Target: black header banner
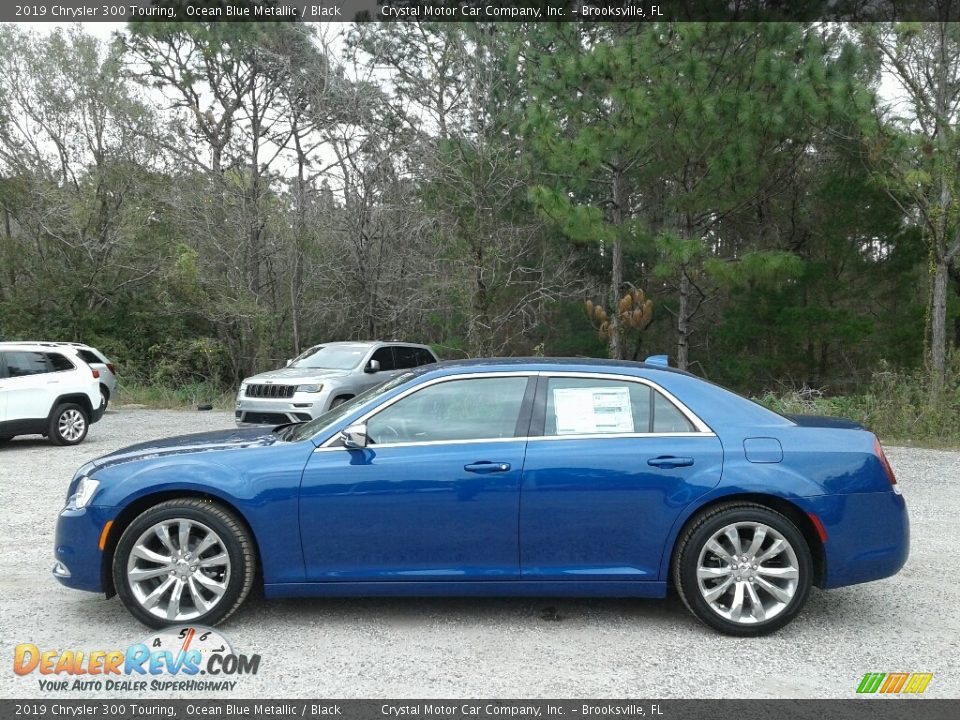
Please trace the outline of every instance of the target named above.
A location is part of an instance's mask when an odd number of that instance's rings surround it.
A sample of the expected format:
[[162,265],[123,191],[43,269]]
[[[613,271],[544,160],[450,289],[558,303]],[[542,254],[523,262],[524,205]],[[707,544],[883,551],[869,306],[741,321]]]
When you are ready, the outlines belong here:
[[58,700],[50,698],[27,700],[0,700],[0,716],[8,720],[95,720],[130,720],[148,718],[173,718],[187,720],[212,718],[290,720],[342,718],[349,720],[418,720],[440,718],[452,720],[518,720],[533,718],[608,720],[613,717],[628,720],[771,720],[822,720],[827,717],[849,720],[952,720],[960,716],[960,701],[923,698],[912,699],[786,700],[642,700],[638,699],[532,700],[435,699],[387,700],[247,700],[186,700],[110,699]]
[[15,0],[0,3],[0,22],[117,22],[138,21],[217,22],[352,22],[445,21],[468,22],[512,21],[523,22],[772,21],[826,21],[859,22],[886,21],[960,21],[960,0],[74,0]]

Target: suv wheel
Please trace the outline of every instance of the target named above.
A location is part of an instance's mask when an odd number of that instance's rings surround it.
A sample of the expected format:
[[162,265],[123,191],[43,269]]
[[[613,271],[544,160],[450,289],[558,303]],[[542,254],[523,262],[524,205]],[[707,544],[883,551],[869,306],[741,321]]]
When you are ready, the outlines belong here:
[[101,405],[104,412],[106,412],[110,399],[109,390],[103,385],[100,386]]
[[117,546],[112,565],[114,584],[121,600],[131,614],[144,624],[156,628],[184,622],[213,626],[223,621],[240,606],[251,590],[255,574],[256,564],[252,540],[243,524],[229,511],[213,502],[191,498],[180,498],[161,503],[143,512],[124,531]]
[[74,403],[67,403],[57,406],[51,416],[48,431],[48,436],[55,445],[77,445],[86,437],[89,426],[89,419],[87,413],[81,406]]

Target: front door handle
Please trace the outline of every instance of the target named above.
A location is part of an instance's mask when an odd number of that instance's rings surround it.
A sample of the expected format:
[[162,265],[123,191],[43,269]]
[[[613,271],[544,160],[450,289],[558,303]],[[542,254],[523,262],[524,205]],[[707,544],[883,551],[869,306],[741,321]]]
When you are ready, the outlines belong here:
[[477,473],[487,473],[504,472],[509,471],[511,467],[509,463],[485,461],[480,461],[463,466],[465,471]]
[[694,459],[686,457],[661,456],[647,460],[648,465],[662,469],[672,469],[682,467],[688,467],[694,465]]

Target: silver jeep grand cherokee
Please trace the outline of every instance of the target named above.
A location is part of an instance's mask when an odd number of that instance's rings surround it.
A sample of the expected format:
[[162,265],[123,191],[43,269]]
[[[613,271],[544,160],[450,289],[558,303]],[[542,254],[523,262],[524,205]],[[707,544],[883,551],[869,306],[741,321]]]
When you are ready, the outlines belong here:
[[313,346],[296,358],[288,362],[287,367],[249,377],[242,382],[236,399],[235,416],[238,426],[275,425],[312,419],[369,388],[389,380],[404,370],[439,361],[432,350],[424,345],[390,342],[333,342]]

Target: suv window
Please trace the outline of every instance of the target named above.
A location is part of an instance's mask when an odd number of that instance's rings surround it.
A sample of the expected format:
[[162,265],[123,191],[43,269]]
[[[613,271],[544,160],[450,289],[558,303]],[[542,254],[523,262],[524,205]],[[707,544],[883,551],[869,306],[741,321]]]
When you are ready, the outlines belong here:
[[392,346],[386,346],[376,350],[371,357],[371,360],[375,360],[379,362],[381,371],[391,371],[397,369]]
[[74,370],[75,368],[72,362],[63,355],[59,353],[45,353],[45,357],[50,370],[54,372]]
[[368,436],[372,443],[381,444],[502,438],[514,437],[528,379],[524,376],[512,376],[444,381],[424,388],[400,400],[374,416],[367,423]]
[[435,356],[429,351],[425,349],[421,348],[416,348],[416,351],[418,359],[418,365],[424,365],[433,363],[437,362]]
[[94,353],[88,350],[84,349],[78,349],[77,353],[81,359],[85,362],[89,364],[104,364],[104,361]]
[[691,432],[695,429],[678,408],[660,393],[642,383],[595,378],[558,378],[549,378],[547,388],[544,434],[549,436],[569,435],[622,434],[657,432]]
[[407,369],[434,362],[434,360],[430,353],[422,348],[407,346],[395,346],[394,348],[398,369]]
[[8,351],[5,353],[8,377],[21,377],[38,374],[42,374],[49,371],[45,358],[43,353],[31,351]]

